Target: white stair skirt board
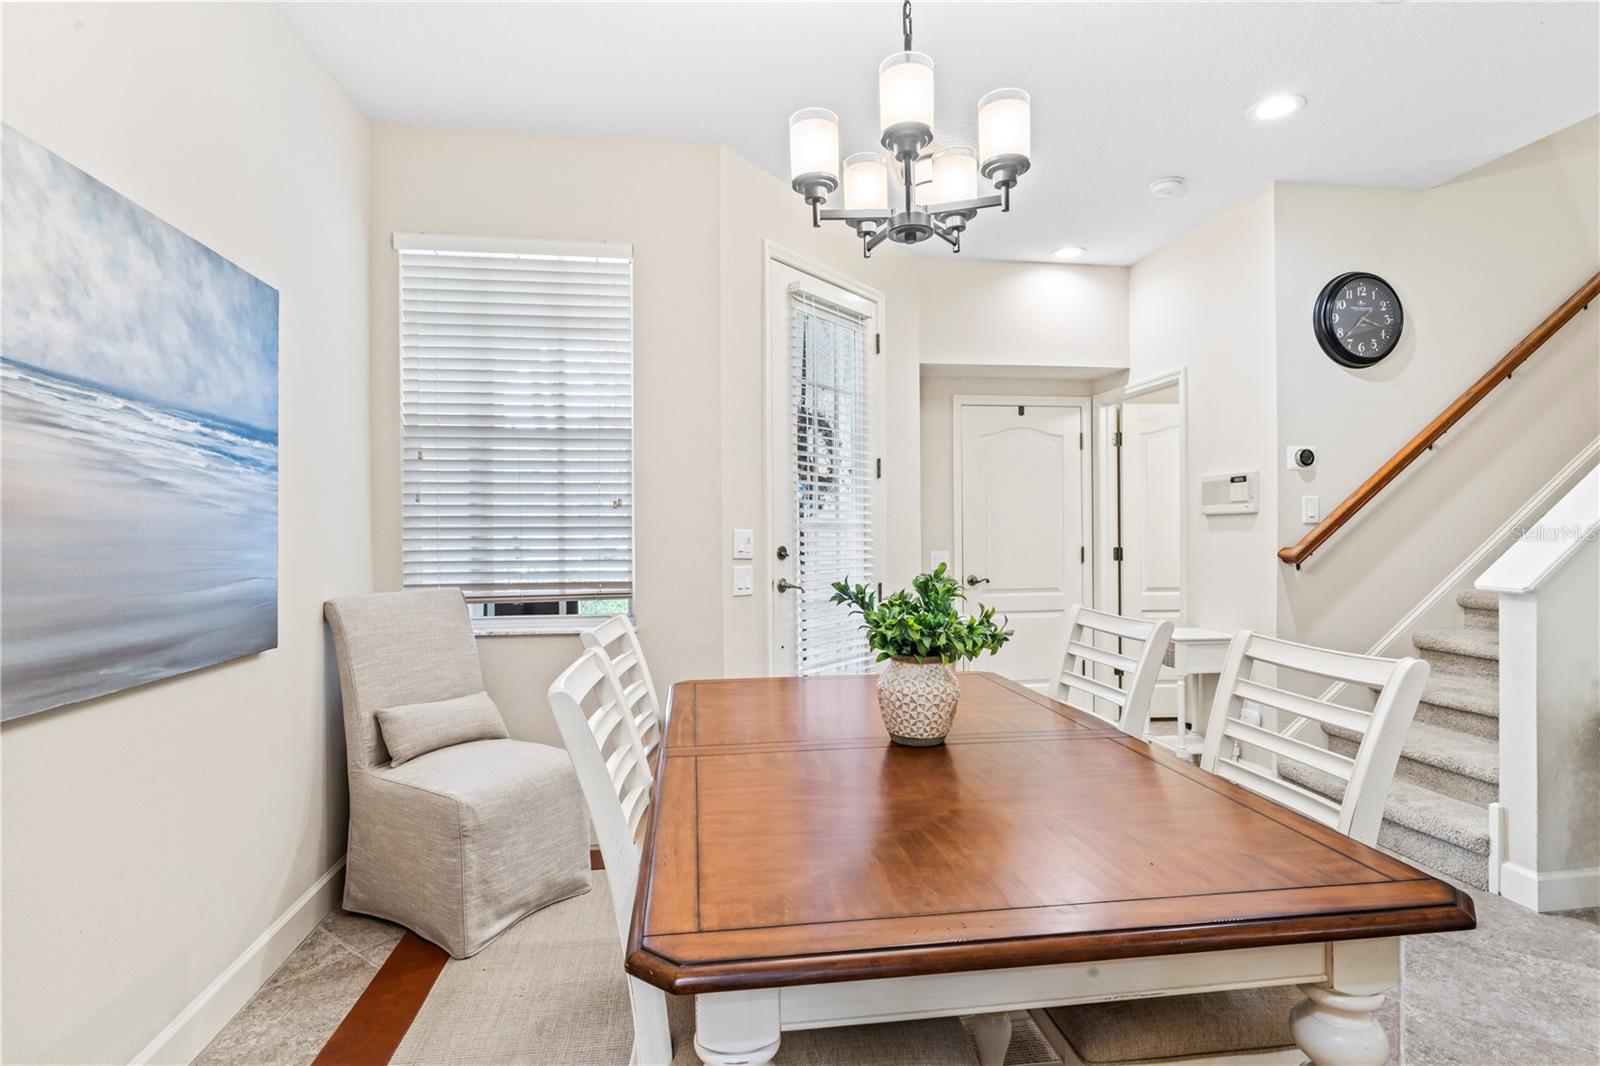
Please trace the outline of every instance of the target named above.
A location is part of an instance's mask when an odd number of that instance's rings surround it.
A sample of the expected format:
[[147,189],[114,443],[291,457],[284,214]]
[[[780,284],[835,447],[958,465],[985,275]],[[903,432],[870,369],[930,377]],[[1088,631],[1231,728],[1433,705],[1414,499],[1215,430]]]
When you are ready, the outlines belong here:
[[296,948],[337,905],[341,897],[342,883],[339,878],[347,862],[343,855],[326,871],[131,1060],[132,1066],[143,1066],[147,1063],[187,1063],[195,1058],[262,986]]
[[1505,862],[1499,868],[1500,894],[1513,902],[1541,913],[1600,907],[1600,868],[1536,872],[1514,863]]

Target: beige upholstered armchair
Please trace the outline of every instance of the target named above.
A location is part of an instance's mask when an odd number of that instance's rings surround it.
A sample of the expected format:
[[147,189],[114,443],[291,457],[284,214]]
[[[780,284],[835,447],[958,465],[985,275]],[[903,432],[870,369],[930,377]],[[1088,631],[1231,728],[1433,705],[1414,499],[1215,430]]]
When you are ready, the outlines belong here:
[[342,684],[350,798],[349,842],[344,908],[396,921],[460,958],[473,955],[526,914],[589,889],[587,813],[569,758],[558,748],[509,739],[497,711],[487,697],[464,599],[456,589],[356,595],[327,602],[324,613],[333,633]]

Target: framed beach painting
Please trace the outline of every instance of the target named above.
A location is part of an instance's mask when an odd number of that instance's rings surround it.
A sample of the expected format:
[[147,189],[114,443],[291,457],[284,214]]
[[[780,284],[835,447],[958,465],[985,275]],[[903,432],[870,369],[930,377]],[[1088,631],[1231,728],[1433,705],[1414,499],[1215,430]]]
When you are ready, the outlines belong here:
[[260,652],[277,645],[278,291],[8,126],[0,130],[0,515],[0,716],[8,720]]

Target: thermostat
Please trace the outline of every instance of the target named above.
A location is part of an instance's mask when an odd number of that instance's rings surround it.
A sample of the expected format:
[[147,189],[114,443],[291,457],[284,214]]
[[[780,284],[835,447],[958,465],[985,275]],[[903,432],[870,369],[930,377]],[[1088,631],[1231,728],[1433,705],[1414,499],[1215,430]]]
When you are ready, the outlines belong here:
[[1253,514],[1258,512],[1258,470],[1205,476],[1201,478],[1200,513],[1208,515],[1239,514]]

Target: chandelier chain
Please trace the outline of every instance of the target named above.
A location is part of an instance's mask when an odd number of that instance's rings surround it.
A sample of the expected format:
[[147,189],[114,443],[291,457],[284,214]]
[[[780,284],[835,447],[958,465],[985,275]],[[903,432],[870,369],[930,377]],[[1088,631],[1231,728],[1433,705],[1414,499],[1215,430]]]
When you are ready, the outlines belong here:
[[912,37],[913,29],[911,0],[905,0],[902,13],[904,44],[904,51],[908,52],[912,51]]

